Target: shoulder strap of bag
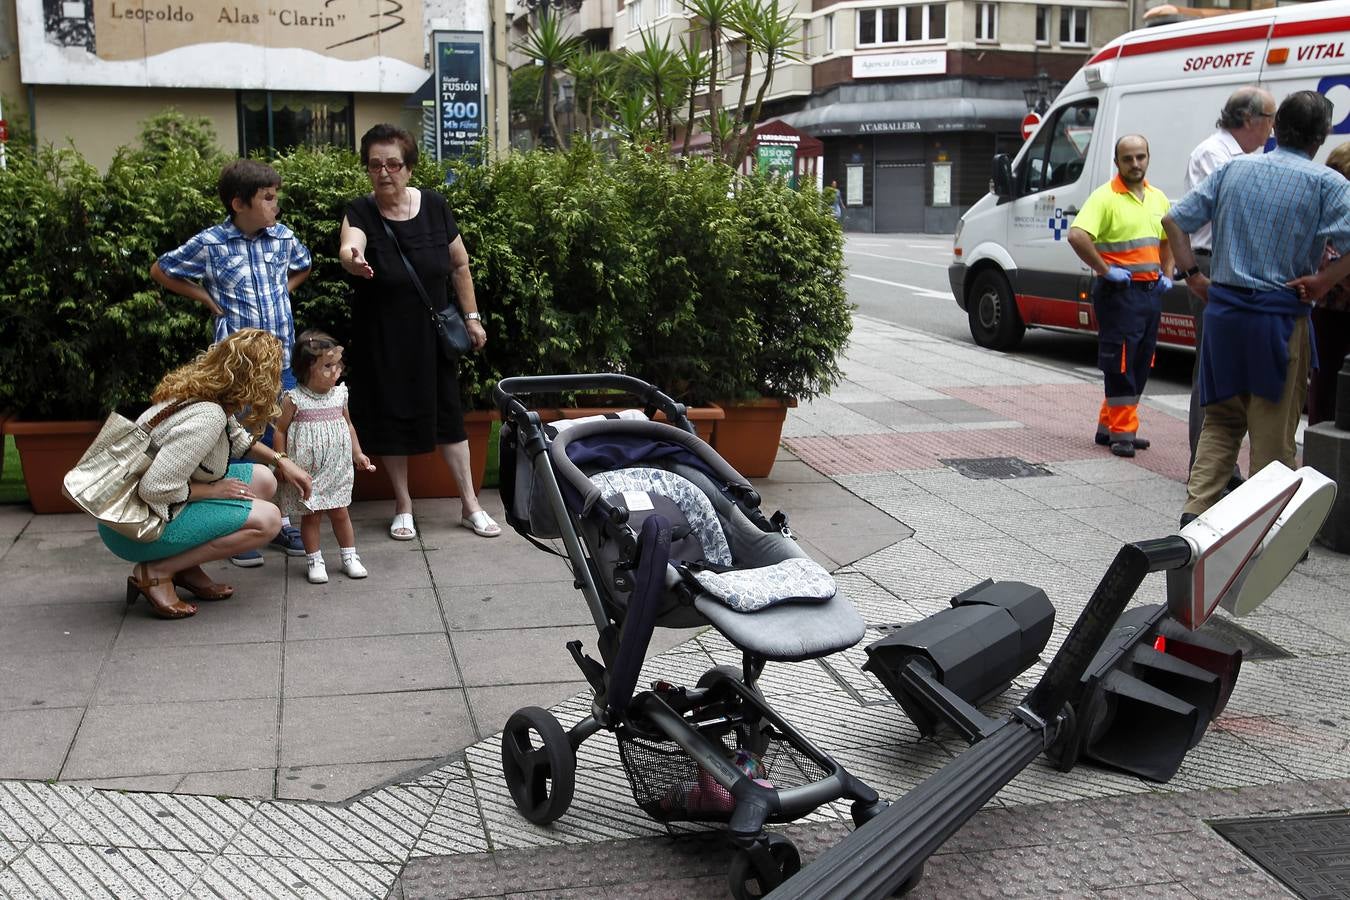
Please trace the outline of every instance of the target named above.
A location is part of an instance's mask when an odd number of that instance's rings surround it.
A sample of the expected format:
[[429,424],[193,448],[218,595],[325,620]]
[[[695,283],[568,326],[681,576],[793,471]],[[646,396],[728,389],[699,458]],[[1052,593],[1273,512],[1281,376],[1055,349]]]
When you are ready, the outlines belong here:
[[145,426],[147,433],[151,431],[174,414],[187,406],[200,402],[195,400],[178,400],[167,406],[148,421]]
[[400,257],[418,294],[433,316],[437,313],[428,296],[421,279],[404,253],[387,219],[380,215],[380,221],[387,235]]

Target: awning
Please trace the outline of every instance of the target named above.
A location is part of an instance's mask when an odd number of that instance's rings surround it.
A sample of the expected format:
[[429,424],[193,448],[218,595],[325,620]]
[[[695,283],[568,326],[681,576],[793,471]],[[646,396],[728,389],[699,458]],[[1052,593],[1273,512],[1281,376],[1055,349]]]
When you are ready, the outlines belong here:
[[1023,99],[958,98],[908,99],[867,102],[847,102],[830,104],[783,115],[780,120],[800,130],[816,136],[963,131],[1017,131],[1028,110]]
[[[819,156],[823,154],[823,144],[815,137],[789,125],[783,117],[776,117],[759,123],[754,130],[754,138],[751,143],[752,148],[760,143],[789,144],[795,147],[797,156]],[[700,132],[690,139],[689,146],[691,155],[702,155],[708,152],[712,137],[706,132]],[[683,148],[683,140],[677,140],[672,147],[678,152]]]

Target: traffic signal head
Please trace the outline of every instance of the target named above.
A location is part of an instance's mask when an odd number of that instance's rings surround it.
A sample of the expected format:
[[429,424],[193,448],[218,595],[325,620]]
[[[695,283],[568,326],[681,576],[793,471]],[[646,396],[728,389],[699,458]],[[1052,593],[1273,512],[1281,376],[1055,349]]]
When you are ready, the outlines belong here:
[[1179,768],[1188,750],[1197,745],[1211,721],[1222,711],[1232,691],[1241,663],[1241,652],[1207,636],[1195,634],[1168,617],[1166,606],[1157,605],[1133,608],[1121,616],[1108,639],[1091,664],[1070,704],[1072,713],[1057,744],[1049,752],[1066,772],[1082,757],[1157,782],[1167,782]]

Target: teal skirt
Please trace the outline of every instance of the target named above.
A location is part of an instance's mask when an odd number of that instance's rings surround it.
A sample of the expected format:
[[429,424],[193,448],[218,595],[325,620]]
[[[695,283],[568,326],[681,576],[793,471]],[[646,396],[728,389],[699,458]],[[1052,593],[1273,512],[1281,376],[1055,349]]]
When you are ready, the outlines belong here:
[[[139,542],[120,534],[101,524],[97,527],[103,541],[110,551],[122,559],[133,562],[144,562],[168,558],[239,530],[251,512],[252,500],[208,499],[187,502],[166,526],[160,538],[153,542]],[[231,463],[225,476],[251,484],[253,473],[253,463]]]

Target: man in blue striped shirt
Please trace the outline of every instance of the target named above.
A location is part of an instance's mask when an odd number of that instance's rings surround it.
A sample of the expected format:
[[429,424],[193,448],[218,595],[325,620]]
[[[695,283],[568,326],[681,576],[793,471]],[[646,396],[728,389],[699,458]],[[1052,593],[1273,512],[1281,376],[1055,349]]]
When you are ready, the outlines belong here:
[[[1350,242],[1350,181],[1311,160],[1331,132],[1332,104],[1321,94],[1301,90],[1284,99],[1275,116],[1277,149],[1260,157],[1238,157],[1214,173],[1174,205],[1162,222],[1189,288],[1205,300],[1198,390],[1205,417],[1188,483],[1188,497],[1182,517],[1183,525],[1216,503],[1227,485],[1244,436],[1251,435],[1251,474],[1273,461],[1295,466],[1295,432],[1302,410],[1312,358],[1308,322],[1311,303],[1350,273],[1350,261],[1317,272],[1328,239],[1339,246]],[[1213,223],[1212,282],[1199,270],[1188,236],[1207,223]]]
[[[160,256],[150,269],[151,277],[168,290],[203,304],[214,317],[214,341],[219,341],[242,328],[259,328],[276,336],[283,343],[283,358],[288,363],[282,374],[282,390],[289,390],[297,384],[289,366],[294,338],[290,293],[309,276],[312,263],[311,254],[287,227],[278,223],[280,176],[272,167],[258,161],[239,159],[225,166],[217,186],[229,218],[200,232],[179,247]],[[283,527],[273,544],[290,555],[305,556],[299,530],[283,519]],[[264,564],[261,554],[251,551],[232,558],[234,564],[250,567]]]

